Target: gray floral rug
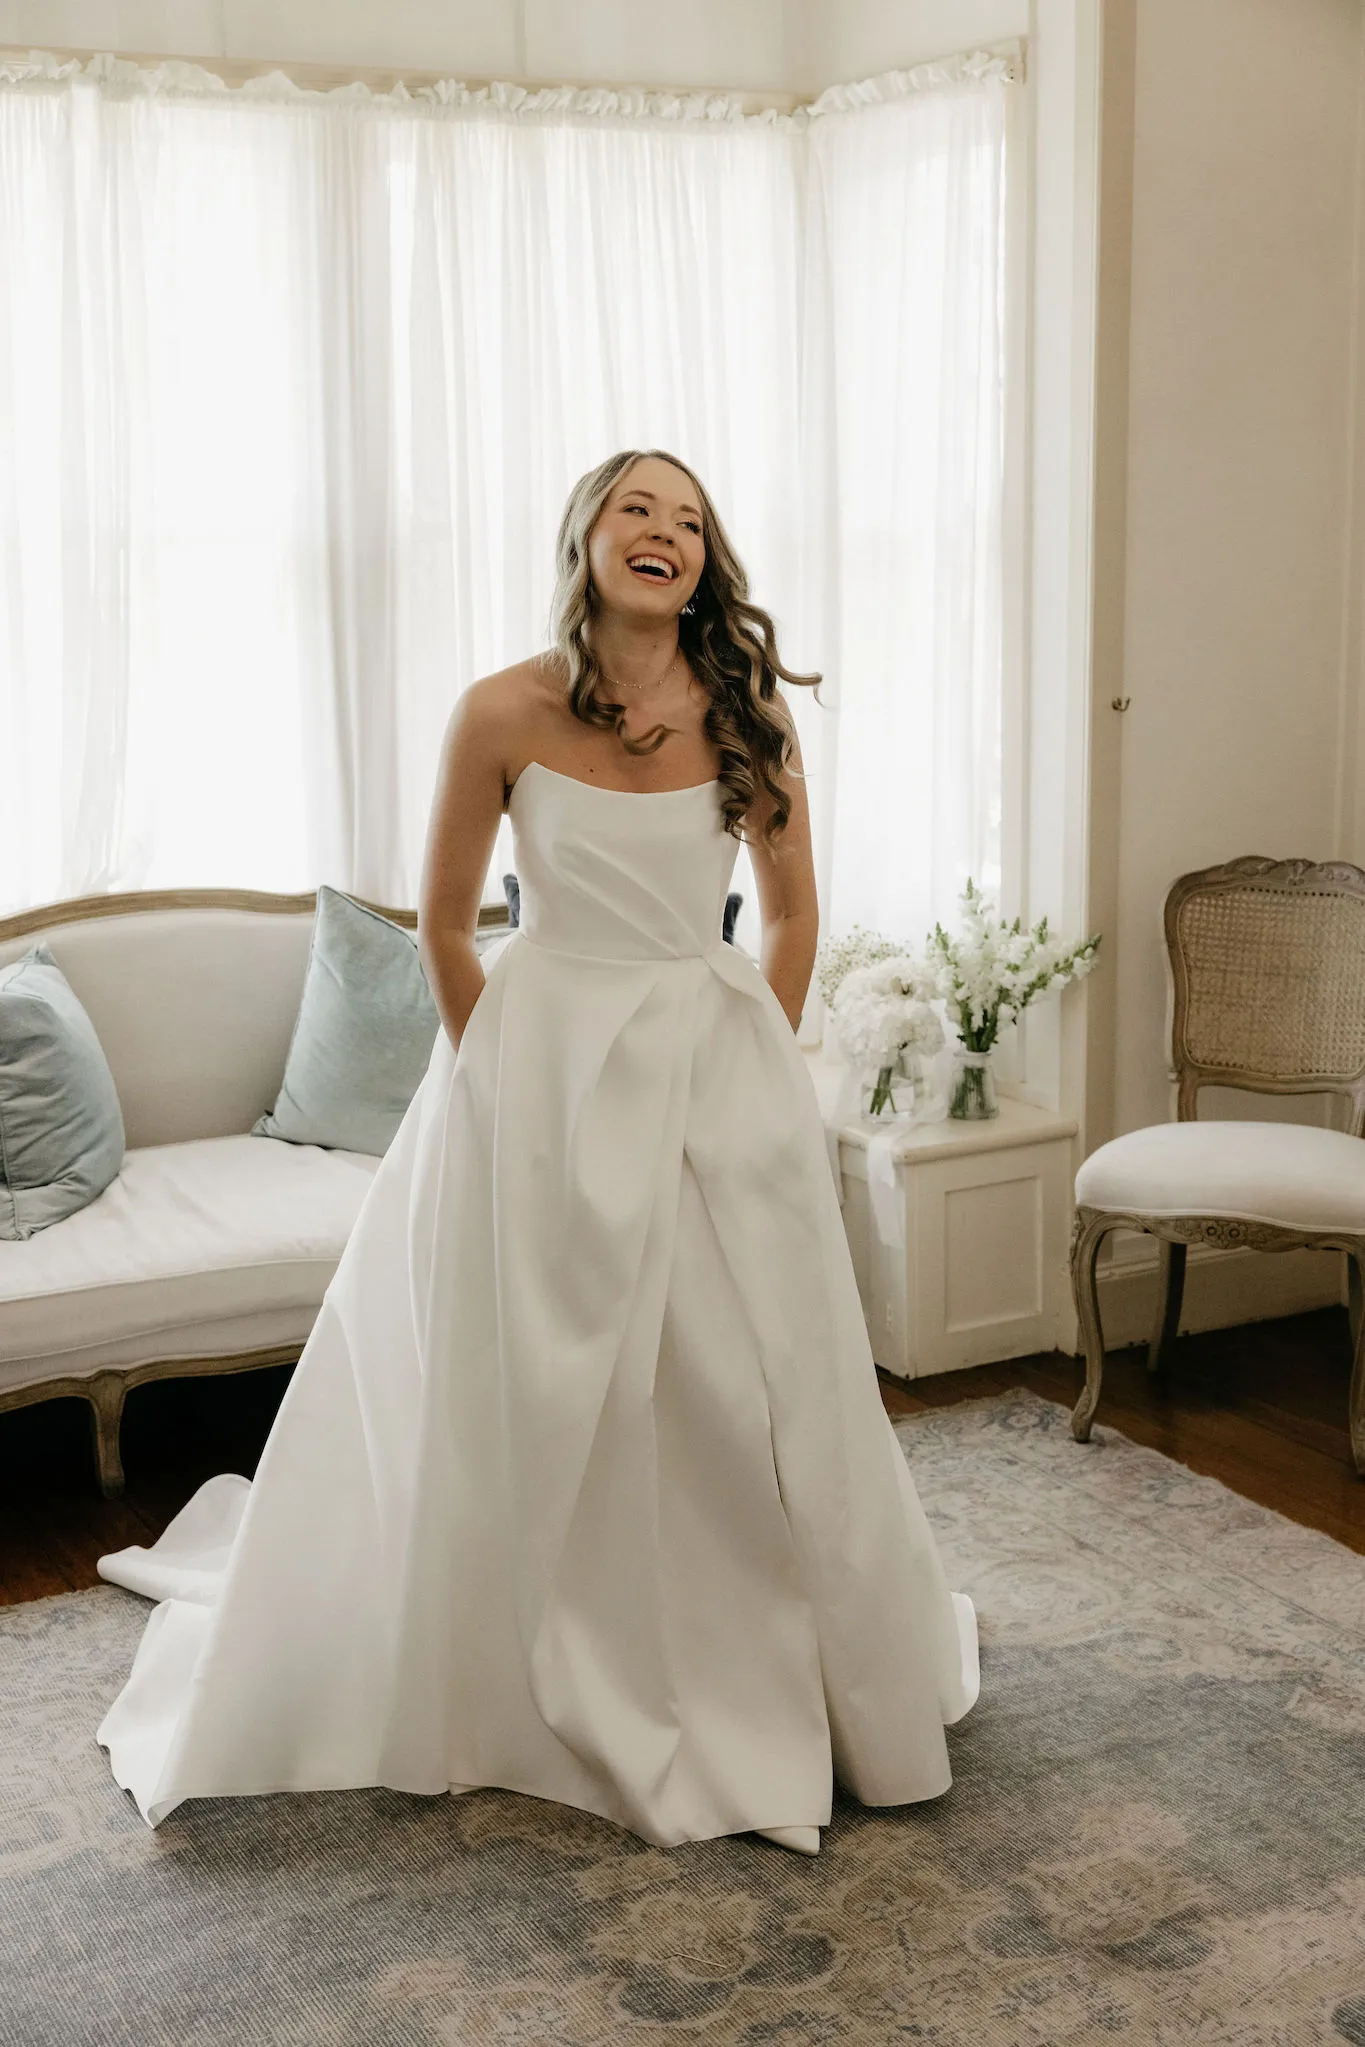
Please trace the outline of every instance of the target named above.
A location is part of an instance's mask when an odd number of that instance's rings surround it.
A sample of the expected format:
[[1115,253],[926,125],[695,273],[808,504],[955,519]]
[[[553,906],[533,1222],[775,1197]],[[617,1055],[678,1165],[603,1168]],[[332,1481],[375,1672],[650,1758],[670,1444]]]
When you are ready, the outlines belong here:
[[956,1582],[978,1602],[983,1646],[983,1698],[950,1737],[956,1782],[942,1801],[877,1813],[840,1799],[819,1858],[807,1861],[748,1835],[661,1852],[603,1822],[545,1802],[489,1791],[446,1802],[375,1792],[189,1802],[152,1833],[110,1778],[92,1732],[125,1673],[148,1606],[108,1587],[0,1612],[0,2042],[5,2047],[256,2047],[616,2047],[636,2042],[773,2047],[915,2042],[947,2047],[1062,2047],[1062,2043],[1277,2047],[1365,2041],[1365,1560],[1100,1427],[1087,1447],[1071,1441],[1064,1410],[1021,1392],[908,1420],[897,1427]]

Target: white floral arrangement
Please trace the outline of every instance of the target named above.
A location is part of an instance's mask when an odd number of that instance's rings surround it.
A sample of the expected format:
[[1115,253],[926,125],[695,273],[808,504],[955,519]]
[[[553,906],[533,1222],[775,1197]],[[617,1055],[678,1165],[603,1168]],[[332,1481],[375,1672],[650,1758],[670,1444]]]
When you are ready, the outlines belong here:
[[923,984],[954,1012],[962,1045],[973,1052],[988,1052],[996,1042],[1001,1016],[1015,1018],[1044,992],[1082,978],[1094,968],[1099,934],[1070,947],[1049,935],[1046,915],[1030,930],[1023,930],[1018,916],[1009,924],[989,914],[994,907],[969,878],[960,898],[962,935],[951,939],[937,922],[918,966]]
[[[970,878],[959,898],[962,931],[951,938],[937,922],[921,954],[857,924],[844,938],[824,941],[816,951],[816,979],[829,1012],[829,1033],[837,1051],[857,1070],[877,1072],[868,1113],[877,1115],[890,1103],[892,1078],[904,1052],[932,1059],[946,1043],[942,1025],[931,1003],[941,1000],[964,1050],[985,1055],[996,1043],[1002,1018],[1014,1019],[1043,993],[1090,973],[1100,941],[1098,934],[1069,947],[1050,935],[1046,915],[1030,930],[1017,918],[1007,924]],[[955,1101],[951,1114],[962,1113]]]
[[877,1069],[869,1114],[879,1115],[890,1101],[894,1070],[903,1053],[931,1057],[946,1043],[942,1024],[926,998],[934,992],[927,985],[922,963],[904,954],[894,954],[844,972],[835,989],[831,1009],[831,1028],[837,1048],[850,1063],[862,1070]]

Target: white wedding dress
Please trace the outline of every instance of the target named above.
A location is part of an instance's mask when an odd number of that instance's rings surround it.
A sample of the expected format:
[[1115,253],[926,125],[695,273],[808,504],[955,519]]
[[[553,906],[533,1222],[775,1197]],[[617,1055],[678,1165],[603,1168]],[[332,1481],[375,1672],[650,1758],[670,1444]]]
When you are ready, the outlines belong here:
[[658,793],[615,792],[531,764],[510,797],[523,923],[483,957],[487,976],[457,1053],[439,1031],[425,1076],[368,1192],[251,1482],[227,1475],[206,1482],[156,1544],[101,1558],[101,1575],[156,1600],[123,1689],[97,1731],[117,1779],[153,1826],[185,1798],[379,1785],[422,1795],[494,1785],[592,1811],[661,1846],[753,1829],[827,1824],[834,1780],[872,1806],[934,1798],[951,1784],[944,1728],[970,1709],[979,1686],[972,1602],[952,1591],[879,1394],[814,1087],[780,1004],[752,960],[719,937],[737,846],[721,823],[717,782]]

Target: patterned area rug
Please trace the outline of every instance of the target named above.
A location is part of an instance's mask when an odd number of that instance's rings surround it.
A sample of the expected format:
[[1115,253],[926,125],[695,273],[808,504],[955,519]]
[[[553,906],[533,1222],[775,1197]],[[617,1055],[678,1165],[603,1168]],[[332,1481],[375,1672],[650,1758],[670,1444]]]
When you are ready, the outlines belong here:
[[433,1801],[377,1791],[188,1803],[152,1833],[111,1779],[92,1732],[125,1673],[148,1605],[112,1587],[0,1613],[0,2041],[7,2047],[258,2047],[616,2047],[635,2042],[774,2047],[915,2042],[951,2047],[1061,2047],[1061,2043],[1274,2047],[1365,2041],[1365,1561],[1102,1427],[1088,1447],[1072,1443],[1063,1409],[1019,1392],[900,1423],[898,1430],[956,1583],[977,1600],[983,1640],[982,1701],[950,1736],[956,1784],[942,1801],[874,1813],[840,1799],[819,1858],[804,1860],[749,1835],[660,1852],[598,1819],[501,1791]]

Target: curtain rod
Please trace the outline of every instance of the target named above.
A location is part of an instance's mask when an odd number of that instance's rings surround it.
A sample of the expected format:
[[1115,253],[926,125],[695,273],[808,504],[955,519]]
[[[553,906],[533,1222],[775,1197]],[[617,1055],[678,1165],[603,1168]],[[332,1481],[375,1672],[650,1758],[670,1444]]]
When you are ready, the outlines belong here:
[[[239,87],[252,80],[280,74],[304,91],[327,92],[358,84],[376,93],[391,93],[398,86],[417,91],[450,82],[452,72],[413,68],[347,67],[281,60],[172,55],[165,52],[112,51],[45,45],[45,55],[86,65],[95,57],[108,55],[140,67],[154,68],[166,62],[189,63],[219,78],[228,87]],[[528,93],[599,90],[625,94],[642,93],[679,98],[718,96],[736,102],[744,116],[767,112],[789,116],[825,97],[838,101],[846,91],[857,97],[862,88],[837,85],[804,94],[713,85],[584,82],[511,79],[505,76],[468,78],[457,81],[472,92],[504,84],[516,85]],[[1016,67],[1015,75],[1022,76],[1027,44],[1023,37],[976,46],[977,56],[1008,59]],[[934,70],[957,61],[965,53],[957,52],[938,58],[917,60],[903,72],[886,71],[864,85]],[[30,60],[37,52],[34,47],[0,43],[0,62]]]
[[[409,88],[437,85],[455,75],[452,69],[349,67],[283,60],[232,59],[198,54],[74,48],[44,43],[43,51],[64,61],[77,60],[84,64],[97,55],[112,54],[123,60],[151,68],[168,61],[189,62],[221,78],[228,86],[238,86],[256,78],[281,73],[306,90],[328,91],[358,82],[377,92],[390,92],[400,83]],[[545,80],[530,81],[501,74],[497,77],[461,77],[460,81],[474,91],[498,83],[515,83],[530,92],[562,89],[585,90],[600,86],[615,92],[671,93],[681,97],[697,94],[718,95],[741,101],[744,113],[770,110],[788,114],[811,98],[793,92],[759,91],[720,85],[652,85],[640,82]],[[0,44],[0,61],[27,59],[35,46]]]

